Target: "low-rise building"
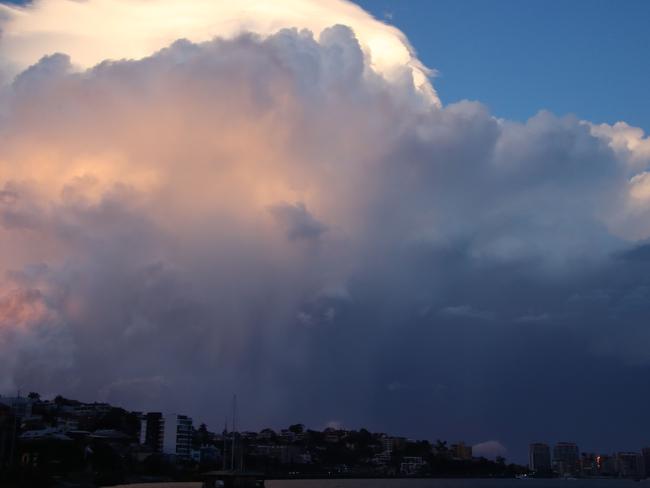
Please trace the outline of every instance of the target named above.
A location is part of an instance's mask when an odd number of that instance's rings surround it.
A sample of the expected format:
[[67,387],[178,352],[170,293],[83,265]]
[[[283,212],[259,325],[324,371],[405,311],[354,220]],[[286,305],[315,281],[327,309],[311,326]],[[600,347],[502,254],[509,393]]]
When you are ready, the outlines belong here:
[[32,399],[25,397],[18,396],[16,397],[4,397],[0,396],[0,404],[3,404],[9,407],[14,415],[20,419],[31,417],[32,413],[32,409],[34,402]]
[[411,476],[419,473],[423,469],[426,464],[421,457],[407,457],[403,457],[400,466],[400,473],[406,476]]
[[16,438],[17,430],[17,419],[14,415],[10,407],[0,403],[0,472],[12,464],[15,457]]
[[455,444],[452,444],[450,448],[453,458],[459,460],[471,460],[473,455],[472,446],[468,445],[461,441]]

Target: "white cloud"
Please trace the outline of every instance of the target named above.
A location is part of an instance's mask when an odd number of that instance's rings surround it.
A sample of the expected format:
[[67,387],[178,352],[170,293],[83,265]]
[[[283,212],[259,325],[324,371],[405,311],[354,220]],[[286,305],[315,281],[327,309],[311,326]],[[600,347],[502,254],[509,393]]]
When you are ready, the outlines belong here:
[[449,306],[442,309],[441,312],[444,315],[455,317],[477,319],[485,320],[489,320],[493,318],[493,314],[489,311],[479,310],[475,309],[468,305],[458,305],[456,306]]
[[143,2],[138,0],[89,0],[82,2],[67,0],[36,0],[30,6],[20,8],[0,4],[3,38],[0,47],[0,57],[23,68],[38,61],[42,56],[60,52],[68,53],[75,64],[88,68],[107,59],[139,59],[149,55],[180,38],[202,43],[216,37],[231,39],[247,31],[266,36],[274,34],[282,28],[309,29],[318,37],[324,29],[340,23],[353,28],[367,56],[375,69],[389,79],[397,81],[403,78],[405,72],[412,73],[414,84],[432,101],[438,104],[436,95],[427,79],[429,72],[416,57],[405,36],[397,29],[374,18],[352,2],[341,0],[239,0],[235,2],[228,0],[160,0]]
[[499,456],[505,457],[507,453],[506,447],[502,445],[499,441],[493,440],[486,441],[476,444],[472,448],[473,456],[478,457],[484,457],[490,459],[494,459]]

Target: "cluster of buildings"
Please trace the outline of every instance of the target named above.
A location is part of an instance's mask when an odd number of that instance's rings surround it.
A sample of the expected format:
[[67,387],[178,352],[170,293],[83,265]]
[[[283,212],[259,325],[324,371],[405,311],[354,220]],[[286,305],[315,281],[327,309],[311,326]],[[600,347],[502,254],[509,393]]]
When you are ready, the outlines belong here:
[[352,476],[365,477],[388,476],[507,476],[517,474],[524,468],[473,456],[472,446],[462,442],[449,445],[441,440],[434,443],[360,430],[328,428],[321,431],[307,429],[299,423],[280,430],[264,429],[258,432],[209,431],[203,423],[197,427],[189,416],[175,413],[129,411],[101,402],[86,403],[61,397],[42,399],[34,392],[26,397],[0,397],[0,485],[3,472],[41,474],[45,473],[54,478],[63,479],[71,473],[81,477],[106,475],[94,484],[107,485],[153,476],[172,476],[180,471],[190,475],[213,469],[244,469],[262,472],[275,476]]
[[86,403],[59,397],[49,401],[34,393],[26,397],[0,397],[0,468],[12,463],[26,469],[40,469],[49,462],[62,465],[57,456],[70,458],[72,463],[101,464],[97,459],[100,452],[112,451],[120,459],[128,459],[133,464],[142,464],[153,455],[177,464],[226,469],[246,464],[246,468],[279,473],[299,470],[304,473],[330,472],[342,474],[371,473],[396,476],[412,476],[432,471],[433,458],[444,463],[473,463],[472,446],[461,442],[450,445],[440,441],[437,445],[379,433],[329,428],[322,431],[307,430],[300,423],[281,430],[264,429],[259,432],[209,432],[204,424],[197,428],[188,415],[157,412],[130,412],[102,402]]
[[549,476],[572,477],[617,477],[639,479],[650,477],[650,448],[643,448],[641,452],[620,452],[612,454],[600,454],[580,452],[577,445],[572,442],[559,442],[552,448],[546,443],[534,443],[529,445],[529,470],[533,475],[545,477]]
[[120,451],[128,451],[140,460],[152,454],[164,454],[187,460],[200,459],[201,455],[215,457],[215,453],[192,448],[194,430],[192,419],[184,415],[175,414],[128,412],[105,403],[86,403],[59,398],[52,400],[43,400],[35,394],[29,397],[0,397],[0,468],[16,462],[22,465],[36,465],[43,456],[44,447],[55,443],[62,444],[82,443],[87,446],[103,442],[115,447],[124,446]]

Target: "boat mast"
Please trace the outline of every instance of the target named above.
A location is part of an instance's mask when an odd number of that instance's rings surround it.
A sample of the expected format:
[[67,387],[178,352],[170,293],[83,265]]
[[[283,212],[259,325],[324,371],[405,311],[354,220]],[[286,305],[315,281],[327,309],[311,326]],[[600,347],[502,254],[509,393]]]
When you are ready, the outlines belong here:
[[233,411],[232,434],[232,441],[231,464],[231,470],[235,472],[235,457],[236,435],[236,395],[233,395]]
[[226,463],[227,441],[227,433],[228,423],[227,416],[226,416],[224,424],[223,437],[223,443],[222,464],[222,468],[225,472],[226,468]]

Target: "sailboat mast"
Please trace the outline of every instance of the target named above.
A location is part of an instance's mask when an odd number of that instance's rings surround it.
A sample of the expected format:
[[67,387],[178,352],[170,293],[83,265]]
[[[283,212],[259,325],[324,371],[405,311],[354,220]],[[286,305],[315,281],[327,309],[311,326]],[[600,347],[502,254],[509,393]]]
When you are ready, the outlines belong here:
[[233,397],[233,407],[232,440],[231,464],[231,470],[235,472],[235,457],[236,435],[236,394]]
[[223,443],[222,464],[222,468],[225,472],[226,468],[226,464],[227,442],[227,432],[228,425],[227,416],[226,416],[224,424],[223,439]]

